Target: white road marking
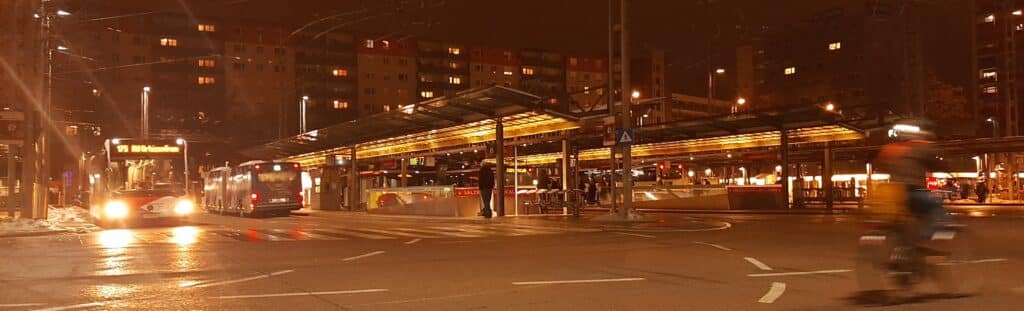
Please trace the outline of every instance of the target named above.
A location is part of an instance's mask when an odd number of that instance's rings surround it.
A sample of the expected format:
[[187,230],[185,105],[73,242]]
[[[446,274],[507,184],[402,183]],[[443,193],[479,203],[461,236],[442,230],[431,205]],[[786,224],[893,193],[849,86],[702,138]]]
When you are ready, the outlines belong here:
[[755,266],[759,269],[761,270],[768,271],[773,270],[772,268],[760,261],[754,258],[750,257],[744,257],[744,259]]
[[988,263],[1005,262],[1009,260],[1005,258],[992,258],[990,259],[971,260],[967,261],[951,262],[939,263],[938,265],[946,266],[950,265],[961,264],[971,264]]
[[358,228],[358,230],[362,231],[378,233],[388,235],[400,236],[404,237],[423,238],[423,235],[403,232],[390,230],[384,230],[368,228]]
[[352,230],[348,230],[340,228],[331,228],[328,230],[323,230],[323,232],[329,232],[361,238],[370,239],[395,239],[394,237],[375,234],[365,233],[357,231]]
[[213,298],[220,299],[235,299],[258,298],[280,297],[301,296],[328,295],[353,294],[364,293],[387,292],[389,289],[366,289],[362,290],[331,291],[311,292],[302,292],[288,293],[266,294],[246,295],[224,296],[218,296]]
[[482,237],[477,235],[461,233],[446,231],[426,230],[409,228],[393,228],[393,230],[398,230],[408,232],[415,232],[424,234],[429,235],[441,236],[446,237],[456,237],[471,238]]
[[44,303],[19,303],[17,304],[0,304],[0,308],[9,308],[28,307],[34,307],[47,305]]
[[797,276],[802,275],[825,274],[831,274],[851,272],[853,270],[845,269],[836,269],[834,270],[821,270],[815,271],[793,272],[772,273],[750,274],[746,275],[749,277],[760,277],[783,276]]
[[36,309],[36,311],[54,311],[69,310],[86,308],[99,307],[104,306],[104,304],[100,302],[92,302],[90,303],[78,304],[74,305],[54,307],[50,308],[40,309]]
[[617,278],[613,279],[600,279],[578,280],[567,280],[545,281],[512,282],[513,285],[537,285],[560,284],[567,284],[590,283],[596,283],[617,282],[640,281],[647,280],[644,278]]
[[786,288],[786,284],[779,282],[773,282],[768,292],[758,300],[759,303],[763,303],[770,304],[774,302],[783,294]]
[[620,232],[616,232],[612,231],[611,233],[622,235],[633,236],[651,238],[657,238],[657,236],[651,235],[642,234],[632,233]]
[[406,242],[403,243],[407,245],[408,245],[416,243],[422,240],[421,238],[417,238]]
[[726,247],[716,244],[704,242],[694,241],[693,244],[696,244],[708,246],[716,248],[720,250],[727,251],[732,251],[732,249],[727,247]]
[[342,261],[351,261],[359,259],[373,256],[385,253],[385,251],[375,251],[373,252],[368,253],[361,255],[355,256],[342,259]]
[[267,274],[259,275],[240,279],[230,280],[208,283],[200,283],[186,287],[204,288],[223,285],[231,284],[250,281],[272,277],[289,273],[296,271],[294,270],[283,270]]

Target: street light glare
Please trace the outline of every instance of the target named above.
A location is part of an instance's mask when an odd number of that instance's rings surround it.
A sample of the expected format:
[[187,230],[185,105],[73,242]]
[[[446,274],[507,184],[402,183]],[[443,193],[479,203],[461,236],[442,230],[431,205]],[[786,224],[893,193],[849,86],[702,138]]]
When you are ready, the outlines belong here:
[[717,68],[715,71],[716,74],[723,74],[727,71],[723,68]]
[[746,99],[742,97],[741,97],[737,99],[737,104],[740,105],[744,105],[746,103]]
[[996,120],[992,117],[988,117],[985,121],[989,123],[994,123],[995,121]]
[[176,144],[181,145],[183,145],[185,143],[185,139],[181,138],[177,138],[176,140]]
[[143,89],[144,92],[150,92],[151,90],[152,89],[148,86],[144,86]]
[[835,110],[835,105],[832,103],[830,102],[825,105],[825,110],[830,112]]
[[55,13],[59,16],[70,16],[71,14],[70,12],[63,10],[59,10]]
[[638,90],[634,90],[631,95],[632,98],[636,99],[640,97],[641,95],[640,91]]
[[305,100],[309,100],[309,96],[302,96],[302,99]]

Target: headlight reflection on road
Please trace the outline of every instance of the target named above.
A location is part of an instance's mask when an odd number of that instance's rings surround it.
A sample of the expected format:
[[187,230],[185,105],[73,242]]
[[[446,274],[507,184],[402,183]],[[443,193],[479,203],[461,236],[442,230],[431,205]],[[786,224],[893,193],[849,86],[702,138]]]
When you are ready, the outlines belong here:
[[185,246],[193,244],[197,242],[200,231],[199,229],[193,226],[184,226],[172,229],[172,235],[170,240],[171,242],[180,246]]
[[132,231],[120,229],[118,230],[108,230],[100,232],[99,237],[99,241],[101,246],[105,248],[123,248],[127,246],[133,242],[134,238],[131,232]]
[[94,296],[100,300],[108,300],[113,299],[124,298],[137,290],[133,285],[112,285],[101,285],[95,286],[94,292]]

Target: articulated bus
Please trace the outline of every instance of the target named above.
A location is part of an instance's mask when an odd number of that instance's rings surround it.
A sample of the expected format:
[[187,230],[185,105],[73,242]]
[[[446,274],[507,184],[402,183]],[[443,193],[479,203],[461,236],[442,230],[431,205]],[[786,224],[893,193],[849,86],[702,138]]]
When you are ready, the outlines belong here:
[[182,139],[166,140],[118,139],[106,139],[102,151],[88,159],[86,170],[90,180],[90,214],[93,220],[104,226],[113,225],[124,225],[151,219],[184,219],[194,213],[194,204],[187,194],[187,142]]
[[231,167],[220,167],[207,172],[204,181],[203,207],[209,212],[223,214],[233,214],[241,216],[254,215],[288,215],[291,210],[302,209],[303,199],[301,185],[301,168],[298,163],[284,162],[250,161]]

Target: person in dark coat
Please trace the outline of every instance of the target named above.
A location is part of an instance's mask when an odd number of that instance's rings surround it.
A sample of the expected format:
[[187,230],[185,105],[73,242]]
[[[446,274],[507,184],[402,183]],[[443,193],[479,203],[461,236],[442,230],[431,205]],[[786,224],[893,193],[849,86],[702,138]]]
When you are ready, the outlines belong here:
[[978,202],[980,203],[984,203],[986,202],[986,198],[989,191],[989,190],[985,182],[977,182],[975,192],[978,198]]
[[495,185],[495,177],[493,172],[489,163],[485,163],[481,165],[478,178],[479,178],[478,186],[481,198],[481,215],[485,218],[492,218],[491,200],[492,202],[493,189]]
[[966,199],[970,196],[971,192],[972,185],[969,183],[961,183],[960,186],[960,199]]

